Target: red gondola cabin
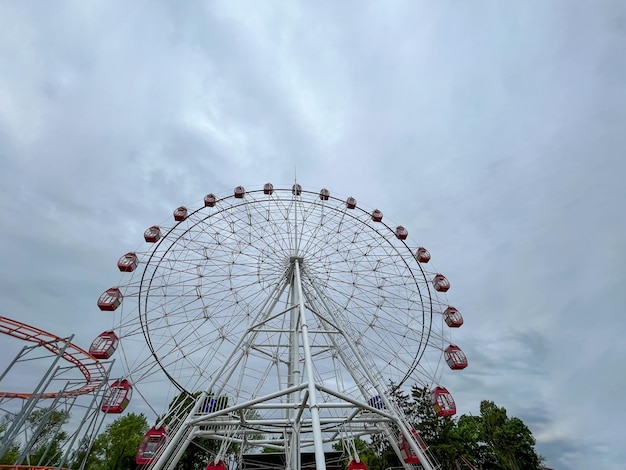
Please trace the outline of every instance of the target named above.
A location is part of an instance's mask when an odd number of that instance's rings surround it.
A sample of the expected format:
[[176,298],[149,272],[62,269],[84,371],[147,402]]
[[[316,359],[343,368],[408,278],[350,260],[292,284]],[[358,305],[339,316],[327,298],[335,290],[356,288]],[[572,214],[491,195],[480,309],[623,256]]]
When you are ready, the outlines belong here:
[[126,379],[114,381],[110,386],[101,407],[101,410],[106,413],[115,414],[119,414],[124,411],[130,401],[132,393],[132,384]]
[[349,209],[355,209],[357,204],[357,202],[355,198],[353,197],[348,197],[346,201],[346,207]]
[[426,248],[422,247],[419,247],[416,252],[415,258],[421,263],[428,263],[431,258],[431,256],[429,252]]
[[453,328],[457,328],[463,325],[463,318],[460,312],[454,307],[448,306],[444,312],[444,320],[449,327]]
[[148,228],[144,233],[144,238],[146,242],[150,243],[154,243],[158,241],[161,237],[161,232],[159,227],[155,225]]
[[368,470],[368,468],[364,461],[360,460],[358,463],[355,459],[351,459],[347,467],[347,470]]
[[297,196],[301,195],[302,191],[302,188],[300,184],[294,184],[292,187],[292,194]]
[[216,463],[212,460],[211,460],[205,469],[206,470],[226,470],[226,466],[224,461],[222,460]]
[[444,292],[448,291],[450,287],[450,283],[447,279],[446,277],[441,274],[436,274],[433,280],[433,285],[436,291],[440,292]]
[[110,288],[103,293],[102,293],[98,299],[97,304],[100,310],[105,311],[113,311],[117,309],[122,302],[123,298],[121,291],[117,288]]
[[138,264],[138,259],[137,255],[133,252],[129,252],[124,255],[119,259],[117,264],[118,268],[121,272],[131,272],[135,270]]
[[372,213],[372,221],[377,222],[381,222],[383,218],[383,213],[379,209],[375,209]]
[[91,344],[89,350],[90,355],[98,359],[106,359],[110,358],[117,348],[118,342],[118,336],[112,331],[105,331],[95,338]]
[[449,345],[444,351],[444,355],[447,365],[453,370],[458,370],[466,368],[468,364],[468,361],[466,356],[461,349],[461,348],[455,345]]
[[408,233],[407,229],[402,226],[397,226],[395,232],[396,237],[400,240],[404,240],[408,237]]
[[244,198],[245,192],[245,190],[243,186],[236,186],[234,190],[234,194],[235,198]]
[[136,455],[136,463],[139,465],[147,465],[153,463],[158,455],[159,452],[166,442],[166,430],[164,426],[156,427],[152,426],[145,434],[138,448]]
[[183,206],[180,206],[175,210],[173,214],[175,221],[183,221],[187,218],[188,212],[187,208]]
[[204,198],[204,203],[205,207],[214,207],[216,203],[216,197],[214,194],[210,193],[211,194],[207,194]]
[[[404,435],[402,435],[402,444],[400,449],[404,459],[405,463],[412,463],[419,464],[420,462],[419,458],[414,450]],[[419,434],[416,429],[412,429],[411,433],[413,437],[416,442],[418,447],[425,451],[426,447],[425,443]]]
[[320,190],[319,196],[321,200],[328,200],[330,196],[330,192],[328,189],[324,188]]
[[270,183],[266,183],[264,186],[263,190],[264,194],[269,195],[273,194],[273,189],[274,191],[273,185]]
[[445,387],[437,386],[431,392],[431,402],[437,416],[453,416],[456,412],[456,408],[454,400],[451,394]]

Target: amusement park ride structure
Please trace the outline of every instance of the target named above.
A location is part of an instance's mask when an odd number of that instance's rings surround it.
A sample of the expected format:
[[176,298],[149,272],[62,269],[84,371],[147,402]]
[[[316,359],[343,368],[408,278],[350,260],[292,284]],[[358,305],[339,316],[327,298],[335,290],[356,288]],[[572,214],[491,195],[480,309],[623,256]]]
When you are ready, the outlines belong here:
[[[11,468],[17,468],[28,458],[28,454],[38,437],[38,434],[55,412],[65,413],[69,416],[71,411],[81,410],[83,415],[75,416],[78,420],[74,430],[63,442],[66,452],[62,459],[61,465],[66,462],[74,445],[81,440],[90,446],[96,430],[102,422],[102,416],[98,414],[99,405],[107,389],[107,383],[112,362],[108,361],[100,361],[72,342],[73,336],[61,337],[38,328],[0,315],[0,333],[27,343],[0,374],[0,410],[10,417],[0,439],[0,456],[2,456],[18,437],[21,441],[20,452]],[[12,369],[33,360],[43,365],[41,378],[31,392],[4,389],[4,383],[10,382]],[[39,414],[40,418],[34,429],[29,429],[27,423],[31,415],[38,410],[46,412]],[[27,468],[45,467],[48,455],[46,451],[36,463],[28,462]],[[31,369],[30,375],[37,369]]]
[[[148,433],[137,454],[137,462],[156,469],[172,469],[195,438],[204,437],[221,443],[208,468],[223,469],[233,443],[238,450],[266,448],[283,454],[286,469],[300,470],[302,452],[313,452],[317,469],[325,469],[324,453],[334,442],[383,433],[406,468],[437,466],[417,432],[410,428],[392,394],[406,383],[432,387],[432,403],[437,415],[448,416],[457,412],[451,393],[438,382],[444,364],[455,371],[467,367],[467,359],[460,347],[452,343],[449,333],[463,324],[463,315],[444,298],[451,284],[445,276],[428,268],[431,255],[424,247],[411,244],[406,227],[385,224],[382,210],[361,208],[354,197],[334,198],[327,189],[306,191],[299,183],[279,190],[269,183],[252,192],[239,185],[228,195],[207,194],[199,208],[177,207],[170,222],[150,226],[143,235],[148,248],[124,254],[117,263],[123,277],[121,283],[104,291],[97,303],[100,310],[115,312],[115,327],[103,333],[111,344],[119,340],[125,373],[116,383],[108,405],[122,412],[132,390],[143,382],[164,380],[189,397],[187,410],[169,410]],[[132,337],[143,339],[143,350],[124,346]],[[362,468],[358,455],[352,455],[351,469]]]
[[306,190],[299,184],[280,189],[269,183],[252,192],[239,185],[227,195],[207,194],[199,208],[176,207],[170,222],[151,226],[143,233],[147,248],[124,254],[117,263],[123,281],[105,290],[96,302],[99,309],[116,317],[111,328],[98,335],[85,355],[92,361],[75,361],[61,353],[85,374],[85,382],[68,393],[97,393],[104,379],[91,380],[93,367],[108,377],[104,367],[115,353],[121,356],[123,375],[111,383],[99,406],[104,413],[122,413],[130,402],[132,392],[149,383],[151,390],[170,387],[186,399],[171,401],[139,446],[136,463],[146,468],[173,469],[189,445],[197,438],[213,439],[217,444],[207,470],[233,468],[245,459],[244,452],[257,453],[264,449],[279,453],[287,470],[312,468],[301,459],[304,454],[313,455],[315,469],[326,470],[326,452],[340,440],[348,450],[349,470],[367,470],[354,445],[354,439],[383,434],[405,469],[434,469],[439,467],[418,433],[408,423],[393,395],[404,384],[429,387],[437,416],[455,415],[456,407],[450,392],[439,382],[444,364],[454,371],[467,367],[467,357],[451,339],[451,332],[464,323],[460,311],[447,303],[448,278],[430,268],[431,255],[424,247],[411,243],[407,227],[386,224],[382,210],[362,208],[353,197],[332,197],[329,190]]

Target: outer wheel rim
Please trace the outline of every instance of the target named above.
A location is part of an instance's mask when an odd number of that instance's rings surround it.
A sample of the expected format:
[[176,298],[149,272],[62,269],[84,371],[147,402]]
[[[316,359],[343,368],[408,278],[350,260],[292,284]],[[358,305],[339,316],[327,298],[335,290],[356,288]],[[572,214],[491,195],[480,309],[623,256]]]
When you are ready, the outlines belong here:
[[[217,200],[215,208],[204,207],[191,212],[185,220],[174,224],[148,252],[139,284],[134,288],[130,285],[125,288],[125,297],[137,296],[136,313],[151,354],[168,378],[181,390],[192,392],[202,387],[202,381],[188,382],[183,373],[206,373],[206,352],[202,361],[189,363],[185,371],[179,366],[195,354],[186,338],[178,338],[181,317],[169,310],[174,304],[169,300],[153,302],[159,290],[164,291],[163,299],[191,297],[191,281],[208,278],[205,274],[187,276],[193,266],[192,257],[182,258],[190,253],[221,263],[218,270],[223,294],[229,288],[235,292],[235,305],[247,301],[251,310],[256,306],[250,299],[257,299],[259,292],[267,292],[284,273],[293,257],[302,258],[305,267],[303,278],[311,287],[316,284],[332,294],[329,298],[340,299],[333,304],[338,309],[373,309],[379,312],[379,317],[393,319],[390,312],[395,309],[412,309],[419,304],[418,316],[413,310],[412,319],[418,321],[418,328],[405,321],[396,322],[392,335],[371,335],[377,325],[383,325],[382,318],[369,327],[369,335],[358,331],[365,328],[366,321],[362,318],[360,326],[355,326],[357,343],[378,338],[373,348],[362,345],[364,355],[373,355],[376,362],[381,363],[378,354],[399,354],[411,341],[415,351],[406,357],[387,358],[388,379],[398,386],[411,378],[419,382],[436,381],[437,365],[430,372],[421,370],[420,362],[430,349],[440,356],[439,351],[444,342],[444,329],[438,330],[441,319],[436,317],[445,307],[445,303],[438,299],[430,284],[433,275],[416,261],[408,244],[396,238],[391,227],[383,223],[372,222],[369,212],[360,208],[346,209],[345,201],[331,196],[328,201],[321,201],[317,192],[305,191],[299,196],[292,195],[291,190],[276,189],[271,197],[260,191],[247,192],[243,199],[228,196]],[[297,207],[300,211],[299,224],[307,227],[315,217],[325,219],[326,228],[312,231],[313,235],[293,234],[281,239],[277,228],[278,216],[286,213],[288,222]],[[371,291],[375,286],[384,292],[377,295],[377,301],[406,302],[405,306],[396,305],[375,307],[371,301],[359,300],[356,294]],[[380,344],[392,337],[401,337],[401,327],[408,327],[411,333],[406,336],[407,345],[397,348]],[[223,342],[228,343],[228,335],[241,334],[232,318],[221,333]],[[215,246],[199,244],[198,236],[207,233],[201,226],[220,234],[212,239]],[[200,328],[191,328],[189,338],[210,341]],[[232,282],[246,278],[246,289],[259,288],[256,294],[240,290]],[[392,288],[378,285],[383,281],[395,283],[393,289],[405,290],[405,294],[384,295]],[[196,314],[201,311],[197,305],[193,309],[178,305],[177,309],[185,314]],[[372,282],[355,268],[362,268],[369,263]],[[206,308],[215,308],[218,303],[207,291],[202,291],[201,299],[209,298],[214,301]],[[263,210],[269,209],[266,227],[259,226]],[[172,285],[182,286],[185,295],[176,295],[171,289]],[[164,323],[151,317],[161,307]],[[384,275],[377,275],[383,255],[393,258],[382,262]],[[170,357],[178,348],[183,354],[175,361]],[[247,263],[250,253],[243,249],[253,250],[255,263]],[[220,328],[216,318],[210,323],[216,333]],[[339,274],[352,278],[353,290],[349,281],[338,279]],[[168,278],[169,286],[157,285],[157,281]],[[336,229],[335,238],[328,234],[329,225]],[[333,256],[327,251],[330,240],[335,251]],[[237,271],[236,267],[248,267],[244,275]],[[164,339],[161,335],[161,328],[170,330]],[[300,251],[295,253],[296,240],[300,240]],[[229,224],[237,229],[228,233],[226,228]],[[247,216],[250,230],[243,230]],[[217,252],[215,245],[229,247]],[[163,273],[166,264],[175,266]],[[183,241],[192,243],[193,247],[183,246]],[[295,227],[293,223],[285,222],[285,227]],[[243,308],[238,314],[246,314]]]

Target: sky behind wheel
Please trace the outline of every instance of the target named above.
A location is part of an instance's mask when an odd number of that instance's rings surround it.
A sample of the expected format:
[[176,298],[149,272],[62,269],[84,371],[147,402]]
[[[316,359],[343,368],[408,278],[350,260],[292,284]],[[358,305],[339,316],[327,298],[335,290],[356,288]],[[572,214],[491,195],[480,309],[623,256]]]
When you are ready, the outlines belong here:
[[[450,296],[467,321],[459,333],[471,365],[460,374],[447,374],[446,385],[454,394],[460,413],[477,413],[480,399],[490,399],[525,421],[538,439],[538,449],[556,469],[623,467],[623,416],[611,404],[625,402],[623,321],[626,218],[623,214],[625,162],[618,152],[625,147],[626,8],[620,1],[575,2],[557,0],[494,4],[490,2],[397,2],[390,5],[356,2],[262,6],[254,2],[221,2],[206,6],[148,2],[1,2],[0,48],[0,204],[4,237],[0,249],[2,314],[60,335],[75,333],[74,342],[85,348],[114,318],[96,307],[97,296],[120,279],[115,263],[121,255],[142,246],[143,230],[170,217],[178,205],[199,205],[204,194],[229,192],[237,185],[258,189],[266,182],[289,188],[296,177],[304,187],[328,189],[384,212],[385,220],[406,226],[413,241],[430,249],[433,264],[451,280]],[[2,337],[1,357],[15,346]]]

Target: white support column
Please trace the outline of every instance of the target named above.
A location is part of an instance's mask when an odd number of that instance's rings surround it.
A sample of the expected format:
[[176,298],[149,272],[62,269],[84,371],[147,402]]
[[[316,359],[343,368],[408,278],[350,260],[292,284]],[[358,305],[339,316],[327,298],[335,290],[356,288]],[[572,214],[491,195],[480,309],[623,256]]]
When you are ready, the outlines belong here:
[[[238,361],[234,360],[237,353],[239,353],[246,340],[250,340],[245,333],[243,334],[231,351],[226,361],[222,365],[215,375],[206,389],[197,399],[187,417],[183,423],[177,430],[173,437],[169,439],[164,450],[152,469],[156,470],[173,469],[178,460],[193,438],[193,433],[188,428],[194,420],[194,417],[210,391],[218,395],[222,390],[212,390],[219,379],[224,379],[223,375],[229,366],[231,369],[229,374],[233,373],[234,367]],[[285,274],[274,288],[257,314],[253,322],[254,324],[258,323],[261,319],[269,315],[287,284]]]
[[300,320],[302,336],[302,346],[305,360],[304,364],[306,376],[308,382],[309,402],[309,406],[311,414],[312,427],[314,443],[316,466],[316,470],[326,470],[325,461],[325,455],[323,447],[323,440],[320,423],[319,408],[317,403],[315,381],[312,358],[308,335],[308,328],[305,310],[303,293],[301,281],[299,259],[294,259],[294,281],[299,307]]
[[435,470],[435,466],[422,448],[415,443],[415,439],[412,435],[401,413],[394,404],[390,401],[382,384],[376,378],[370,368],[365,362],[356,346],[343,329],[343,325],[325,300],[322,292],[313,283],[313,286],[325,309],[335,325],[340,331],[355,358],[358,362],[362,372],[367,379],[375,388],[383,400],[387,409],[395,415],[394,421],[401,433],[406,438],[407,442],[419,459],[424,470]]
[[[300,363],[299,356],[300,344],[299,339],[300,331],[299,327],[300,323],[299,300],[297,290],[292,287],[295,285],[295,278],[292,273],[291,303],[293,307],[290,313],[290,318],[288,378],[288,387],[298,386],[301,380],[300,373]],[[297,412],[294,408],[288,408],[286,411],[287,422],[292,424],[286,436],[285,450],[286,462],[286,470],[301,470],[300,447],[299,432],[300,428],[299,424],[296,420]],[[298,389],[288,395],[288,399],[289,403],[300,403],[300,390]]]

